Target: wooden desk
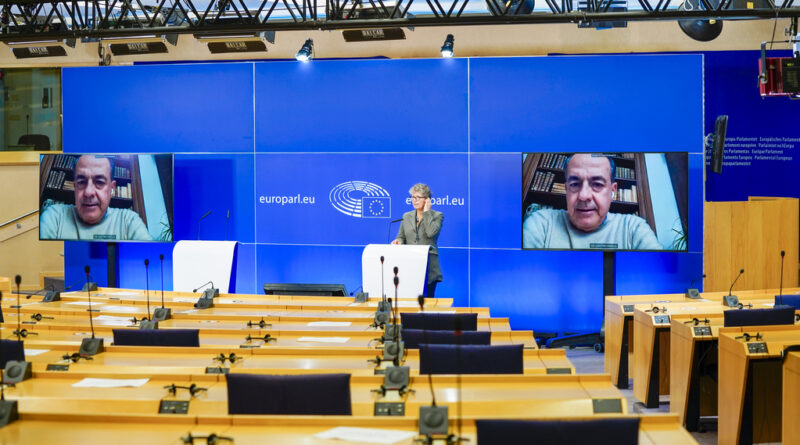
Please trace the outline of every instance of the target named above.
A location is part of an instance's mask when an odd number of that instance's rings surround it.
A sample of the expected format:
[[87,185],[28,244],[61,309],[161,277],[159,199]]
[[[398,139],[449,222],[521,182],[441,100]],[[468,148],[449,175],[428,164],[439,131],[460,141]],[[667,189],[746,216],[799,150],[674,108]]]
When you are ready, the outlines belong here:
[[[610,374],[616,385],[622,389],[629,387],[628,379],[632,372],[634,341],[633,326],[634,304],[658,304],[674,302],[696,303],[708,300],[721,304],[722,297],[728,292],[706,292],[701,294],[702,300],[686,299],[684,294],[665,294],[614,296],[606,296],[604,305],[605,335],[605,372]],[[734,292],[745,302],[755,299],[774,301],[774,295],[778,295],[779,289],[770,289],[738,291]],[[783,288],[784,294],[793,294],[800,293],[800,288]]]
[[[106,346],[106,352],[93,356],[92,360],[81,360],[76,363],[62,360],[63,354],[77,352],[77,344],[72,350],[54,349],[38,355],[26,357],[33,365],[34,373],[47,373],[64,374],[58,371],[46,371],[47,364],[69,364],[69,373],[83,373],[94,376],[114,376],[125,375],[140,378],[153,375],[190,376],[205,374],[207,367],[219,367],[220,363],[213,359],[221,353],[227,356],[232,353],[241,358],[233,364],[226,362],[223,367],[250,372],[291,374],[331,372],[346,372],[355,375],[374,375],[375,364],[368,361],[378,355],[375,350],[361,349],[270,348],[254,349],[222,348],[201,348]],[[546,350],[524,350],[524,373],[528,375],[559,374],[575,374],[574,368],[567,358],[563,349]],[[419,356],[417,350],[409,350],[405,364],[410,367],[412,375],[419,375]]]
[[[466,375],[461,378],[461,409],[464,416],[471,418],[496,418],[509,417],[526,418],[591,416],[597,414],[627,414],[626,399],[611,383],[608,375],[561,375],[555,376],[493,375],[471,376]],[[227,387],[224,377],[220,376],[218,381],[188,381],[178,382],[165,376],[152,378],[143,386],[136,388],[76,388],[72,386],[83,378],[63,374],[27,380],[6,390],[6,400],[18,400],[20,414],[90,414],[100,412],[111,414],[158,414],[160,400],[177,400],[190,401],[188,416],[228,416]],[[383,385],[383,376],[352,376],[351,381],[351,400],[353,415],[369,417],[374,415],[374,403],[384,399],[371,391]],[[433,376],[437,405],[450,407],[454,413],[460,396],[455,376]],[[407,413],[417,413],[420,406],[430,405],[432,401],[426,377],[413,377],[409,387],[414,390],[404,398]],[[173,383],[186,387],[191,382],[208,389],[192,397],[186,389],[179,389],[173,396],[164,387]]]
[[716,377],[718,366],[718,333],[724,322],[723,314],[692,314],[690,315],[675,315],[671,318],[670,341],[670,412],[678,414],[681,422],[690,431],[698,431],[700,416],[717,416],[718,387]]
[[784,445],[795,445],[800,444],[800,415],[800,386],[800,352],[791,352],[787,354],[783,364],[783,388],[782,407],[783,411],[782,430],[782,436]]
[[[768,327],[722,328],[719,332],[719,412],[718,435],[720,444],[747,444],[761,442],[777,442],[781,441],[782,419],[782,384],[781,353],[786,346],[800,344],[800,329],[792,327],[766,326]],[[761,334],[761,339],[752,338],[749,342],[739,337],[745,332],[752,335]],[[796,417],[789,421],[796,423]]]
[[[670,394],[670,320],[671,316],[706,317],[723,317],[723,313],[728,310],[740,310],[736,308],[732,308],[717,302],[702,302],[696,299],[689,302],[649,304],[634,304],[634,336],[638,338],[634,348],[633,361],[634,396],[649,408],[658,407],[659,395]],[[772,307],[774,300],[758,299],[746,299],[741,295],[741,301],[745,304],[752,304],[754,308],[765,308]]]
[[[0,429],[0,443],[7,445],[45,444],[56,443],[63,445],[105,444],[126,445],[182,445],[180,438],[190,433],[195,436],[206,436],[212,433],[233,438],[235,445],[261,445],[265,443],[280,445],[357,445],[358,442],[316,439],[312,435],[340,426],[387,429],[417,432],[417,416],[398,418],[365,418],[346,416],[235,416],[228,418],[199,417],[113,416],[96,414],[89,416],[64,414],[56,416],[46,415],[24,415],[20,420]],[[643,445],[680,445],[697,443],[688,433],[678,425],[676,416],[668,415],[641,416],[639,443]],[[463,419],[462,432],[472,445],[476,443],[474,419]],[[397,444],[412,445],[414,439],[410,438]],[[451,433],[456,431],[455,420],[451,418]],[[195,444],[202,445],[205,441],[197,440]]]

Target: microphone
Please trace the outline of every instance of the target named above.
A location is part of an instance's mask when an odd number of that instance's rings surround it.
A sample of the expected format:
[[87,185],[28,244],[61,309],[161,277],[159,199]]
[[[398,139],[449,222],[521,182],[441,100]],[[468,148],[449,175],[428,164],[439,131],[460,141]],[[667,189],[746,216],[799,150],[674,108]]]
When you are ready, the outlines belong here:
[[197,239],[200,240],[200,232],[201,224],[202,220],[208,216],[211,212],[211,210],[209,210],[199,218],[198,223],[197,235]]
[[[87,295],[89,306],[88,310],[91,332],[91,338],[84,338],[81,343],[79,354],[82,356],[91,356],[101,352],[104,350],[103,342],[103,338],[96,338],[93,326],[92,308],[90,295],[91,289],[87,286]],[[86,265],[84,269],[87,284],[88,285],[90,278],[90,266]]]
[[[357,287],[354,291],[350,292],[350,296],[353,296],[355,293],[355,297],[354,302],[357,303],[363,303],[368,301],[369,295],[367,292],[363,292],[363,284],[362,286]],[[356,292],[360,289],[362,292]]]
[[171,309],[165,307],[164,300],[164,291],[163,268],[163,263],[164,255],[162,254],[158,256],[160,260],[161,282],[161,299],[162,305],[160,308],[156,308],[153,312],[153,316],[152,320],[157,321],[163,321],[171,318]]
[[780,295],[776,296],[776,300],[779,300],[779,305],[783,305],[782,291],[783,271],[785,252],[783,249],[780,253],[781,257],[780,279],[779,290],[779,294]]
[[214,287],[213,281],[208,281],[210,282],[205,283],[192,291],[192,292],[196,292],[211,283],[211,287],[207,289],[203,292],[203,296],[200,298],[208,299],[212,299],[219,296],[219,289]]
[[701,277],[696,278],[690,282],[690,285],[685,294],[685,298],[690,299],[697,299],[701,298],[700,294],[698,289],[694,288],[694,283],[699,280],[706,278],[706,274],[702,274]]
[[[20,299],[20,285],[22,280],[20,275],[18,273],[15,277],[15,282],[17,290],[17,305],[15,306],[17,310],[17,328],[14,333],[20,343],[23,336],[27,336],[27,331],[23,333],[21,326],[21,316],[20,312],[21,308]],[[2,385],[2,381],[0,381],[0,385]],[[11,307],[14,308],[14,306]]]
[[[446,443],[458,443],[450,441],[449,430],[449,415],[447,406],[437,406],[435,396],[431,373],[428,373],[428,379],[432,402],[431,406],[420,406],[419,413],[418,432],[420,436],[425,436],[423,443],[430,444],[434,442],[433,436],[447,436]],[[430,352],[425,323],[425,318],[423,317],[423,338],[424,344],[419,345],[420,363],[423,347]],[[418,301],[421,313],[424,310],[424,296],[419,294]]]
[[389,317],[382,317],[382,322],[378,322],[378,313],[386,313],[390,311],[392,307],[387,306],[387,302],[385,290],[385,277],[384,264],[385,260],[384,256],[380,256],[381,268],[381,298],[378,304],[378,308],[376,314],[376,324],[381,325],[385,324],[387,320],[383,320]]
[[736,282],[744,272],[744,269],[742,268],[739,273],[734,280],[730,287],[728,295],[723,297],[723,304],[729,307],[737,307],[739,303],[738,297],[731,294],[733,286]]
[[19,419],[18,408],[18,400],[5,400],[4,393],[4,388],[5,386],[2,382],[4,377],[3,372],[3,368],[0,368],[0,412],[5,413],[0,419],[0,428]]
[[402,218],[398,218],[400,219],[396,219],[389,222],[387,229],[387,244],[391,243],[391,228],[393,224],[398,222],[402,221]]
[[140,321],[139,328],[142,330],[150,330],[158,328],[158,322],[154,320],[151,316],[150,308],[149,287],[149,259],[144,259],[145,270],[146,280],[146,293],[147,315],[147,319],[143,319]]

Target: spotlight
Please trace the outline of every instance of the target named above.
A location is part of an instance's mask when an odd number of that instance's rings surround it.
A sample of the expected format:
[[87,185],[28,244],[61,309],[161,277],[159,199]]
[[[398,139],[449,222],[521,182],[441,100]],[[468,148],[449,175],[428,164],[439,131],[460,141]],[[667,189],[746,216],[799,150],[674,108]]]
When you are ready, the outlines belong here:
[[[679,25],[681,29],[686,35],[695,40],[703,42],[711,41],[720,35],[722,31],[723,25],[722,20],[707,20],[694,18],[696,19],[679,20]],[[687,1],[680,5],[679,10],[685,10],[689,11],[698,8],[695,1]]]
[[441,49],[441,56],[447,58],[452,58],[454,55],[453,47],[454,45],[454,37],[452,34],[448,34]]
[[296,55],[296,60],[303,62],[306,62],[312,59],[313,55],[313,40],[310,38],[305,41],[305,42],[301,48]]

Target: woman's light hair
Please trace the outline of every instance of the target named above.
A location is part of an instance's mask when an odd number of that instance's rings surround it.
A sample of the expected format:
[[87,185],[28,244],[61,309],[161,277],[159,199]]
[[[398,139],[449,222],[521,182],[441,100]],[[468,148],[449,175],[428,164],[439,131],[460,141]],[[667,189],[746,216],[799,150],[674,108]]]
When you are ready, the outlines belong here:
[[426,198],[431,198],[431,191],[429,187],[425,184],[421,183],[416,183],[418,184],[413,185],[409,191],[413,196],[414,192]]

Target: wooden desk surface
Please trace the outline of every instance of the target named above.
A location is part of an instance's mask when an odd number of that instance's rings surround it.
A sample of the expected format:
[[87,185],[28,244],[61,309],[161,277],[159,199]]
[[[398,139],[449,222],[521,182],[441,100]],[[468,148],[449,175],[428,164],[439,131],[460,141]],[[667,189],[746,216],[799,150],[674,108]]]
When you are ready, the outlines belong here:
[[[334,416],[235,416],[233,422],[227,419],[221,422],[210,419],[188,417],[170,418],[151,416],[74,416],[26,415],[20,420],[0,429],[0,443],[11,445],[58,443],[62,445],[76,445],[112,443],[118,445],[139,445],[143,443],[155,445],[182,445],[181,438],[190,433],[195,436],[206,436],[213,433],[219,436],[232,437],[236,445],[260,445],[266,443],[281,445],[318,445],[359,444],[349,441],[316,439],[312,435],[340,426],[396,430],[417,432],[417,421],[415,417],[393,418],[369,418]],[[680,445],[697,443],[685,430],[679,427],[676,416],[664,415],[641,416],[639,443],[645,445],[675,444]],[[474,420],[464,419],[462,423],[462,433],[472,444],[476,443]],[[414,438],[408,439],[397,443],[401,445],[412,445]],[[457,429],[455,420],[451,417],[451,433]],[[205,443],[198,439],[197,444]]]
[[[611,385],[607,375],[565,376],[504,376],[497,375],[461,380],[462,415],[472,418],[501,418],[505,417],[534,418],[545,416],[591,416],[595,414],[594,400],[616,401],[618,413],[627,414],[625,397]],[[206,416],[227,416],[227,386],[224,380],[217,382],[199,382],[197,385],[208,389],[191,398],[187,390],[180,389],[173,396],[163,387],[174,383],[171,379],[154,378],[139,388],[73,388],[82,378],[65,375],[61,377],[29,379],[6,390],[6,400],[18,400],[20,413],[55,414],[66,412],[74,414],[90,414],[98,412],[113,414],[157,414],[160,400],[190,400],[189,415]],[[383,381],[379,375],[351,379],[351,398],[354,416],[372,416],[374,403],[383,399],[371,390],[379,388]],[[416,390],[404,397],[407,413],[417,412],[419,407],[432,404],[426,377],[411,380],[411,389]],[[433,378],[437,404],[453,406],[459,399],[458,385],[453,377],[435,378]],[[188,382],[176,382],[184,387]]]
[[[718,427],[720,443],[738,443],[743,434],[742,430],[751,427],[743,424],[748,421],[744,415],[746,405],[752,406],[752,439],[757,442],[766,441],[780,441],[782,428],[781,415],[781,391],[780,356],[786,346],[800,344],[800,327],[761,326],[757,327],[723,328],[719,331],[719,422]],[[753,336],[749,342],[741,337],[745,332]],[[757,344],[762,344],[767,352],[756,350]],[[751,391],[747,397],[748,381],[752,381]],[[751,363],[760,362],[759,369],[752,368]],[[754,338],[756,334],[761,334],[761,339]],[[764,374],[751,375],[751,371]],[[747,403],[746,397],[754,398]]]

